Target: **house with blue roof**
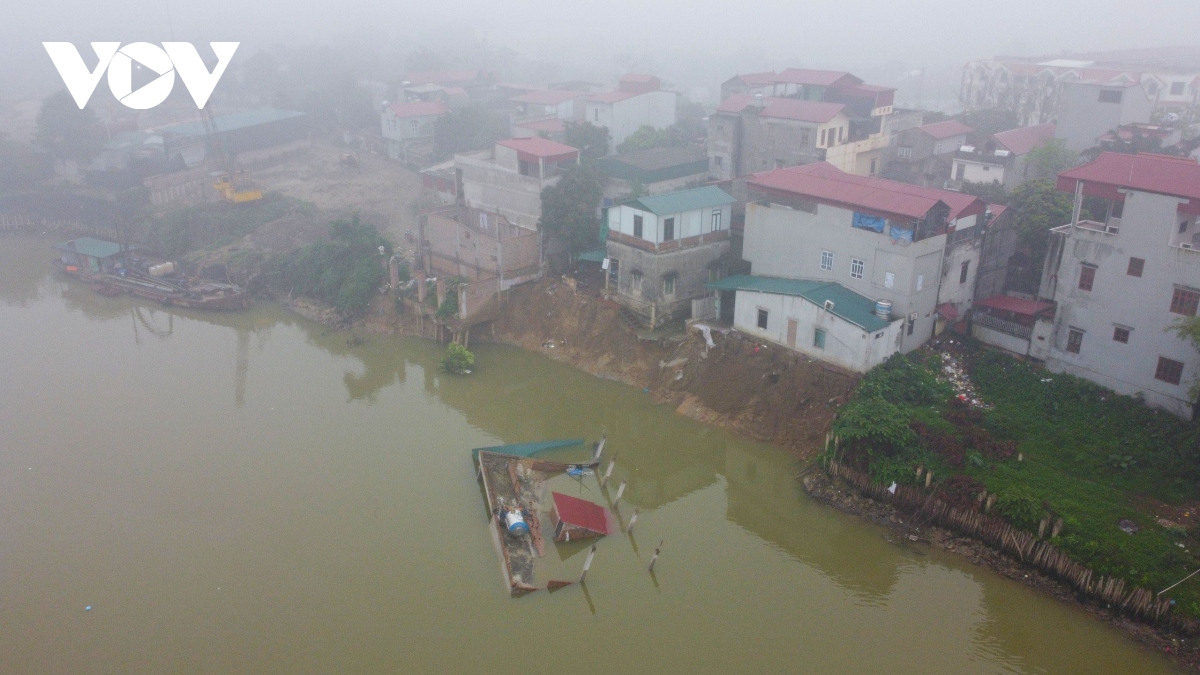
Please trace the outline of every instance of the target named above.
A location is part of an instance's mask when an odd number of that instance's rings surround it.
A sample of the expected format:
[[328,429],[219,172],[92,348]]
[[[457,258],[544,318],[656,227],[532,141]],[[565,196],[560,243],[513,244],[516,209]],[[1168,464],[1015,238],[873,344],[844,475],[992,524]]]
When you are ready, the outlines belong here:
[[722,276],[730,248],[729,225],[734,198],[714,185],[642,197],[605,209],[604,220],[608,230],[606,245],[609,268],[606,284],[616,300],[633,311],[652,327],[691,314],[691,301],[711,294],[705,284]]

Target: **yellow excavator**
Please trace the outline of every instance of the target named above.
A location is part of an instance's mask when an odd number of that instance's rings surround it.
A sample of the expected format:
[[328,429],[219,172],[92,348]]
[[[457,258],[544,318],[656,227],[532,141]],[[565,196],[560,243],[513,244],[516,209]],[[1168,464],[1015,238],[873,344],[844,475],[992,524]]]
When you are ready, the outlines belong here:
[[209,158],[211,165],[222,169],[209,173],[214,180],[213,187],[224,200],[233,204],[238,204],[256,201],[263,198],[263,193],[259,190],[239,190],[234,182],[235,172],[232,159],[225,150],[216,128],[215,117],[209,104],[200,111],[208,144]]

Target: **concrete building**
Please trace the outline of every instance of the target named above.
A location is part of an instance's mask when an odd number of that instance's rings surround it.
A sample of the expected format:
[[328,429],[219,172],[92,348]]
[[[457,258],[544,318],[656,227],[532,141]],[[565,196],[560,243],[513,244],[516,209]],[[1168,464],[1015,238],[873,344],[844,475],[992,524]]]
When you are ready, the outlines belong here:
[[660,147],[614,155],[600,159],[597,165],[607,177],[603,198],[615,201],[625,199],[633,195],[635,189],[640,188],[643,194],[653,195],[677,191],[698,186],[708,179],[708,159],[704,150],[697,148],[680,148]]
[[493,149],[456,155],[454,160],[458,181],[457,193],[462,204],[469,207],[500,214],[516,225],[529,229],[537,229],[541,214],[541,190],[558,183],[565,168],[579,163],[579,151],[572,147],[540,137],[500,140]]
[[[858,78],[845,72],[789,69],[779,73],[761,73],[735,76],[722,85],[723,103],[709,120],[710,173],[714,179],[727,180],[778,167],[825,161],[844,171],[861,175],[877,175],[883,166],[886,151],[896,133],[912,124],[910,115],[897,113],[893,107],[894,89],[865,84]],[[832,138],[814,130],[812,124],[839,127]]]
[[[864,297],[890,302],[892,317],[902,319],[904,330],[889,335],[886,353],[916,349],[933,335],[939,304],[947,314],[965,315],[971,306],[982,241],[980,233],[988,222],[987,205],[975,196],[843,173],[828,164],[823,163],[759,173],[747,181],[751,199],[746,208],[743,257],[750,263],[752,276],[835,282]],[[737,315],[726,306],[732,298],[723,293],[720,299],[721,312],[728,318]]]
[[953,175],[952,158],[966,142],[967,135],[975,130],[955,119],[912,127],[898,132],[887,156],[887,167],[883,175],[890,179],[924,186],[941,188]]
[[1004,175],[1001,181],[1005,188],[1010,190],[1033,176],[1027,163],[1029,153],[1054,138],[1056,127],[1054,122],[1018,128],[993,134],[994,146],[984,149],[1001,158],[1000,151],[1008,152],[1002,158],[1006,160]]
[[616,300],[637,313],[652,327],[681,316],[690,316],[691,300],[711,294],[704,285],[722,275],[721,263],[729,248],[729,224],[734,198],[718,188],[708,186],[694,189],[644,197],[606,209],[605,220],[608,230],[606,246],[609,263],[609,279],[616,279]]
[[1125,50],[1056,56],[1028,57],[1002,57],[973,61],[965,64],[959,98],[966,110],[998,108],[1014,111],[1021,125],[1037,125],[1061,118],[1059,103],[1063,85],[1068,82],[1084,80],[1110,82],[1143,83],[1156,109],[1181,113],[1187,120],[1194,120],[1197,106],[1200,102],[1200,46]]
[[722,300],[722,308],[733,307],[732,314],[725,319],[736,329],[749,335],[783,345],[810,356],[858,372],[866,372],[895,352],[904,324],[902,319],[887,319],[876,314],[874,301],[835,282],[746,275],[737,275],[708,284],[710,288],[733,300],[732,304]]
[[381,114],[381,126],[385,149],[389,158],[402,162],[423,163],[432,155],[434,134],[437,120],[450,112],[450,108],[444,102],[419,102],[393,103],[386,106]]
[[716,180],[727,180],[762,171],[823,161],[829,149],[846,142],[850,122],[842,104],[744,94],[738,94],[724,101],[709,118],[707,148],[710,177]]
[[504,290],[516,284],[536,278],[540,272],[540,233],[517,226],[501,215],[465,206],[449,206],[421,213],[419,220],[420,267],[427,275],[461,277],[471,282],[493,279],[497,281],[497,290]]
[[1055,133],[1056,138],[1063,139],[1068,149],[1078,152],[1097,146],[1102,135],[1121,126],[1135,123],[1149,124],[1154,107],[1154,103],[1142,84],[1119,81],[1076,81],[1063,83],[1058,104],[1058,118]]
[[529,92],[509,99],[516,107],[513,124],[520,122],[529,122],[549,119],[568,120],[582,120],[586,112],[585,99],[588,95],[584,92],[564,90],[548,90]]
[[1109,206],[1103,221],[1079,220],[1078,208],[1072,222],[1053,228],[1039,295],[1055,306],[1034,328],[1027,353],[1044,360],[1049,370],[1081,376],[1123,394],[1144,396],[1147,403],[1190,419],[1194,412],[1188,389],[1200,378],[1196,349],[1168,329],[1181,318],[1196,316],[1200,294],[1200,167],[1195,160],[1161,155],[1102,153],[1095,161],[1059,174],[1058,189],[1075,193],[1077,205],[1083,195],[1105,200]]
[[499,100],[504,94],[499,88],[496,72],[484,70],[447,70],[445,71],[414,71],[406,74],[402,86],[406,88],[419,87],[425,85],[435,85],[445,88],[462,90],[471,102],[487,102]]
[[662,91],[659,78],[648,75],[629,74],[622,78],[616,91],[588,94],[585,100],[585,119],[595,125],[609,128],[611,150],[643,126],[660,129],[675,125],[677,96],[674,92]]

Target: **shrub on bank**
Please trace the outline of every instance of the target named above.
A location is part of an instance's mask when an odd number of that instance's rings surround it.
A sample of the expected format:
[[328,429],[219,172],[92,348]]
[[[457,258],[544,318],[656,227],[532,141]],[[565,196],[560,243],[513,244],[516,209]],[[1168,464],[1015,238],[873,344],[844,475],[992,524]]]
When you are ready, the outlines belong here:
[[342,220],[332,223],[330,240],[315,243],[275,259],[269,272],[270,284],[279,292],[311,297],[331,305],[346,316],[360,315],[366,310],[371,298],[387,279],[379,251],[382,246],[387,257],[392,247],[371,225],[361,223],[356,215],[349,221]]
[[452,343],[448,345],[444,358],[441,363],[443,369],[452,374],[469,374],[474,365],[474,354],[458,343]]

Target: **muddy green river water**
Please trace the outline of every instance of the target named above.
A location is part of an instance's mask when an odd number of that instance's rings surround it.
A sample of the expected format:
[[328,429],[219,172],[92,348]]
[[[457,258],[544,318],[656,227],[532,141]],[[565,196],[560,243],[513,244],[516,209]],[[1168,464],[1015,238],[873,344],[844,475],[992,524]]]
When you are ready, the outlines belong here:
[[[786,453],[686,420],[632,387],[598,379],[517,348],[479,346],[476,374],[460,379],[438,373],[439,347],[423,340],[370,337],[361,345],[267,305],[239,314],[174,313],[124,298],[105,298],[51,275],[47,242],[0,238],[0,673],[1168,673],[1172,665],[1098,620],[953,556],[889,542],[884,530],[807,500],[794,478],[799,466]],[[623,515],[641,511],[634,533],[602,539],[586,584],[512,600],[506,590],[468,449],[491,444],[605,434],[627,487]],[[566,569],[581,568],[587,549],[549,546],[547,553]],[[576,485],[577,495],[602,502],[593,477]],[[645,568],[658,541],[665,543],[654,577]]]

